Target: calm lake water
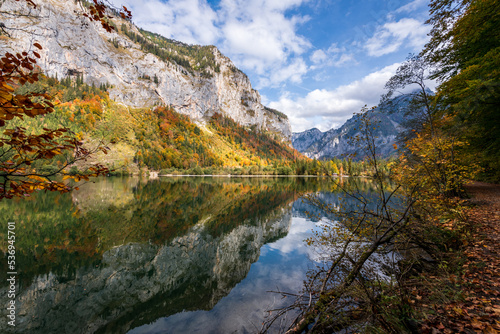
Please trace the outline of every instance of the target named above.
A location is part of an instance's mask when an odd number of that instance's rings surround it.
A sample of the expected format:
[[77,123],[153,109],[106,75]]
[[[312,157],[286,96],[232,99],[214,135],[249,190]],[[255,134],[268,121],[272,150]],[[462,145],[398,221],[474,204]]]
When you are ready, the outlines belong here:
[[[0,238],[4,259],[0,266],[0,296],[2,306],[0,332],[41,333],[251,333],[260,330],[266,310],[288,304],[280,295],[268,292],[274,290],[295,292],[300,290],[308,268],[314,265],[312,250],[303,242],[317,225],[306,216],[306,211],[322,214],[301,200],[301,195],[319,191],[326,202],[335,203],[339,196],[335,182],[314,178],[162,178],[154,180],[141,180],[137,178],[104,178],[84,185],[72,194],[42,193],[29,199],[0,202]],[[7,324],[8,285],[7,280],[7,225],[9,221],[16,223],[16,268],[18,273],[16,285],[16,326],[14,331]]]

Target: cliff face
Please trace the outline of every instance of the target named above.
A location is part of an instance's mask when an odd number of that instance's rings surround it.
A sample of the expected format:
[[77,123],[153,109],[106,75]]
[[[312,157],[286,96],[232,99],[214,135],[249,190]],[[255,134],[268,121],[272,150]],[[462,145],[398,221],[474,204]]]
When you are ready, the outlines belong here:
[[324,133],[319,130],[318,128],[314,128],[298,133],[292,133],[292,142],[295,149],[301,152],[303,152],[306,150],[317,141],[323,137]]
[[[108,33],[97,23],[91,22],[81,15],[74,14],[82,11],[81,7],[72,0],[46,0],[37,2],[37,9],[28,9],[22,1],[7,0],[0,5],[4,13],[22,13],[22,16],[0,14],[1,21],[8,27],[15,27],[19,30],[12,31],[11,38],[0,39],[0,48],[6,52],[20,52],[28,50],[35,41],[42,45],[41,57],[38,62],[43,72],[50,76],[56,76],[61,79],[67,76],[83,76],[84,82],[96,84],[111,84],[110,97],[119,102],[132,107],[148,107],[158,104],[172,105],[178,112],[188,115],[192,119],[200,122],[217,112],[224,113],[243,126],[255,125],[260,129],[278,134],[285,140],[291,140],[291,128],[287,119],[264,108],[258,92],[252,88],[248,77],[236,68],[230,59],[222,55],[216,47],[209,47],[214,66],[199,71],[196,58],[180,54],[175,50],[169,49],[164,52],[171,52],[177,61],[171,58],[162,58],[147,51],[119,28],[124,25],[128,31],[141,36],[147,42],[152,42],[152,38],[145,35],[130,23],[115,17],[112,22],[118,27],[114,33]],[[178,42],[172,41],[181,47],[196,48]]]

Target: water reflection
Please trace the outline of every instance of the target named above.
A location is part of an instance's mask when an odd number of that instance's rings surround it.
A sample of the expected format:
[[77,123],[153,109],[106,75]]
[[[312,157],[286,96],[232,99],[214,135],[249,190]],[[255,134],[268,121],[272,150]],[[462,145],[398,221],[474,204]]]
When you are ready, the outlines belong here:
[[[292,203],[304,193],[322,190],[332,190],[333,184],[317,179],[251,179],[167,178],[148,182],[132,178],[123,179],[115,178],[88,184],[72,194],[40,194],[28,201],[0,202],[1,225],[15,220],[18,226],[17,263],[20,272],[17,299],[17,333],[124,333],[130,330],[134,333],[169,332],[254,332],[262,321],[262,312],[280,297],[265,292],[278,287],[292,291],[299,290],[308,264],[307,251],[302,242],[313,225],[300,216],[305,209],[297,204],[292,210]],[[7,301],[6,278],[1,277],[0,294],[3,306]],[[0,333],[8,330],[5,322],[0,322]],[[6,273],[6,261],[2,261],[2,276]],[[5,254],[6,244],[2,241],[1,249]],[[5,318],[5,307],[0,315]],[[298,216],[292,220],[292,211]]]

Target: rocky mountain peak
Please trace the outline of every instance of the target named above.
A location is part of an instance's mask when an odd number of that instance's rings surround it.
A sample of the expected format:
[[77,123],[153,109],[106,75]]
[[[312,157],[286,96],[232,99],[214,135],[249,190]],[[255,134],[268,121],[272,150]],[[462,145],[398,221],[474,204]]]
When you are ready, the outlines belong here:
[[[355,114],[352,118],[348,119],[339,129],[333,129],[323,132],[315,128],[292,134],[292,143],[293,147],[310,158],[323,159],[341,158],[344,156],[355,153],[358,154],[358,159],[364,156],[359,152],[359,148],[350,140],[360,134],[359,129],[361,124],[359,115]],[[387,102],[373,112],[369,117],[376,129],[375,131],[377,152],[380,157],[388,157],[396,153],[393,146],[396,142],[399,134],[405,130],[406,123],[411,118],[407,113],[411,100],[411,94],[397,97]]]

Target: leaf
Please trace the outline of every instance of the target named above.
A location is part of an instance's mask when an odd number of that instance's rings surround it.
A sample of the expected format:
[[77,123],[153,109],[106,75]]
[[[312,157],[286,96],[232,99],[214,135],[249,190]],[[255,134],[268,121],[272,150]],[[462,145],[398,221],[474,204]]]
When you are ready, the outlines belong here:
[[43,178],[39,176],[35,175],[32,175],[28,176],[28,178],[38,181],[42,182],[46,182],[46,179]]
[[479,329],[483,329],[485,327],[483,323],[476,318],[474,318],[471,323],[473,328]]
[[1,82],[0,85],[1,89],[11,92],[15,91],[13,90],[15,89],[11,87],[11,86],[4,82]]
[[486,334],[498,334],[498,332],[489,325],[484,329],[483,333]]

